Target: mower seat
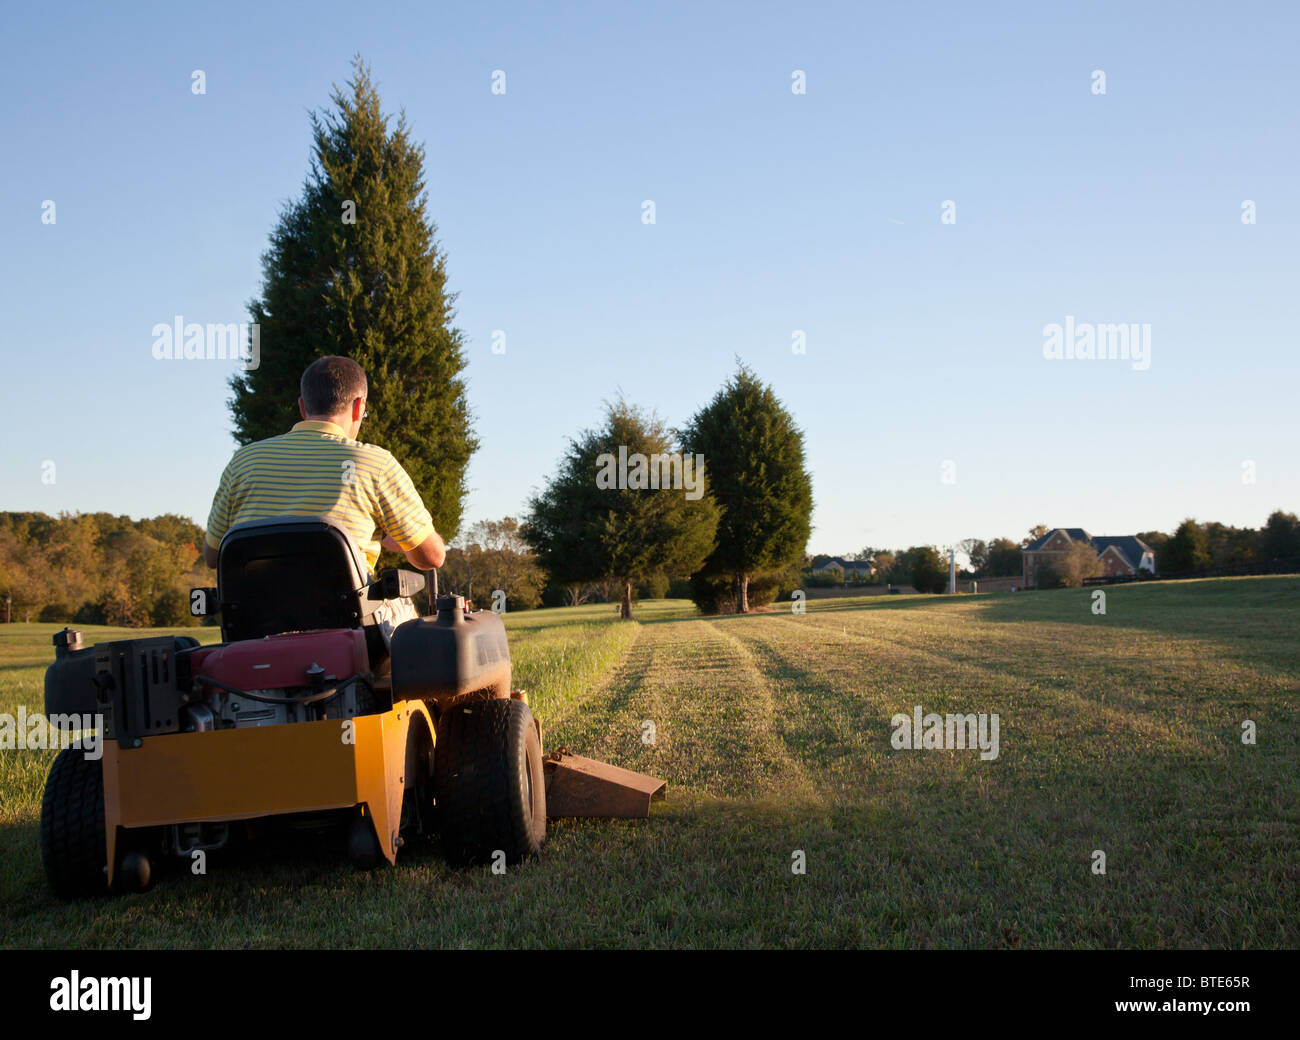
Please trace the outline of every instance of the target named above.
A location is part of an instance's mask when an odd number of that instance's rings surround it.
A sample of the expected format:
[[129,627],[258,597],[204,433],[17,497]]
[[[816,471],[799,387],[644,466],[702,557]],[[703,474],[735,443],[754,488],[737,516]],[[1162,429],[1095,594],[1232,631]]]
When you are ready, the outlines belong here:
[[382,601],[369,599],[370,572],[365,559],[352,536],[339,524],[317,517],[284,517],[247,522],[230,528],[219,546],[217,572],[224,641],[232,642],[297,631],[361,627]]

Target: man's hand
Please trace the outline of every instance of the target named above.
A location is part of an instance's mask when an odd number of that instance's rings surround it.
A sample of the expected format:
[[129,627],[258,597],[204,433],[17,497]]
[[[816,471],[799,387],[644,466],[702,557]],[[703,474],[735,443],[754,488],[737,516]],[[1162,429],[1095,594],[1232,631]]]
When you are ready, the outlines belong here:
[[409,550],[402,550],[392,538],[385,534],[381,541],[382,547],[387,550],[402,553],[410,564],[423,571],[441,567],[445,561],[446,553],[445,545],[440,535],[435,530],[425,541]]

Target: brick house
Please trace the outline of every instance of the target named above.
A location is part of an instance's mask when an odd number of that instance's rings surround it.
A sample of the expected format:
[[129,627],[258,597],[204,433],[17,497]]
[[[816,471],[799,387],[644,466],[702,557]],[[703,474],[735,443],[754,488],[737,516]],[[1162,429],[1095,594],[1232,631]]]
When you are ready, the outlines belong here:
[[1093,548],[1101,562],[1104,576],[1136,574],[1140,569],[1155,573],[1155,553],[1148,545],[1135,536],[1092,536],[1082,529],[1053,529],[1024,548],[1022,553],[1024,587],[1035,587],[1038,567],[1042,564],[1052,563],[1074,542],[1084,541]]

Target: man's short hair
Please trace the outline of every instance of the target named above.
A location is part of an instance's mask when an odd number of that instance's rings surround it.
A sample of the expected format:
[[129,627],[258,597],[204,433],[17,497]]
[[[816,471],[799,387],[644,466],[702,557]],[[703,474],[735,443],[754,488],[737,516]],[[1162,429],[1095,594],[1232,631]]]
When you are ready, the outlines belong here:
[[300,383],[300,394],[308,415],[337,415],[347,410],[356,398],[367,396],[367,378],[361,366],[352,359],[341,356],[330,355],[320,357],[311,363],[303,373]]

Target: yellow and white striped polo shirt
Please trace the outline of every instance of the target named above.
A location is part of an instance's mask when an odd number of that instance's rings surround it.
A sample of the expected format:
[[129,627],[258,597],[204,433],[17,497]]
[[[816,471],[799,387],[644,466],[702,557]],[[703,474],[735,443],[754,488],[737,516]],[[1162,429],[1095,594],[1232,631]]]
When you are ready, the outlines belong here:
[[435,531],[432,520],[408,474],[387,450],[349,438],[340,427],[326,421],[302,421],[285,434],[255,442],[238,449],[224,471],[212,505],[205,537],[215,550],[228,529],[243,522],[285,516],[320,516],[340,524],[353,535],[373,570],[381,549],[380,540],[385,532],[405,551],[419,545]]

